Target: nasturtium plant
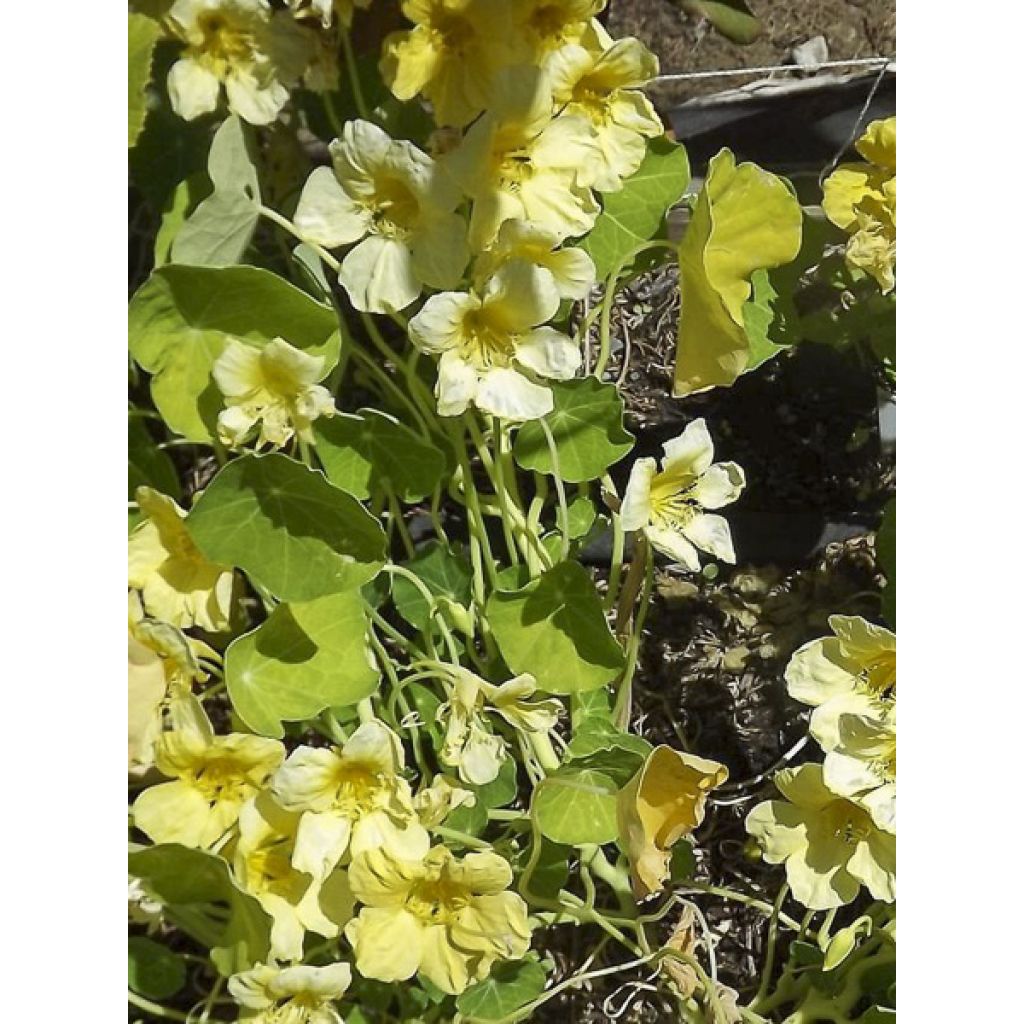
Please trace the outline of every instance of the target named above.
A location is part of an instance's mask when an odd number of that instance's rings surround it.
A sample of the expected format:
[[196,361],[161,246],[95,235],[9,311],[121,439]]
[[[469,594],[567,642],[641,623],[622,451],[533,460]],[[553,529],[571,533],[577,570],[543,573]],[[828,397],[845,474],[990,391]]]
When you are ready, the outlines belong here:
[[[698,578],[740,558],[728,516],[749,483],[720,423],[681,399],[675,433],[637,440],[620,369],[611,374],[615,303],[624,285],[653,268],[679,267],[681,306],[675,396],[733,384],[827,321],[894,373],[894,350],[865,326],[895,303],[895,121],[870,126],[857,148],[865,162],[843,165],[826,181],[821,210],[805,212],[788,182],[723,150],[694,189],[686,149],[669,138],[646,90],[659,62],[640,40],[609,35],[602,0],[137,0],[129,4],[129,142],[133,185],[155,211],[151,268],[129,301],[129,1001],[133,1018],[301,1024],[539,1021],[561,995],[603,977],[655,992],[678,1020],[771,1022],[800,1005],[809,1021],[829,991],[888,1015],[895,928],[895,634],[873,621],[844,613],[793,655],[785,677],[790,697],[811,707],[809,730],[822,756],[779,772],[774,791],[736,778],[694,728],[653,731],[633,705],[656,571]],[[787,951],[754,994],[717,982],[711,945],[685,892],[749,905]],[[783,887],[769,900],[702,881],[705,815],[764,795],[745,815],[751,838]],[[795,300],[819,266],[828,292],[865,296],[859,321]],[[894,505],[878,540],[888,622],[895,623]],[[695,5],[739,39],[754,32],[744,4]],[[849,240],[820,246],[804,219]],[[670,209],[691,211],[679,239]]]

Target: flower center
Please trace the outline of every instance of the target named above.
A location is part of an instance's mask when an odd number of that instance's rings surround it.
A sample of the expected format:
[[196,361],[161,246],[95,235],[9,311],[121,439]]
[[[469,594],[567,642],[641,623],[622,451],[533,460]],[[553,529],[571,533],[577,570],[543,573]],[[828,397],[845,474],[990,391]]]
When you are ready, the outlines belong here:
[[197,20],[197,28],[202,36],[202,43],[195,48],[199,54],[218,69],[222,70],[231,65],[250,62],[256,47],[254,35],[243,24],[228,17],[222,11],[214,10],[201,13]]
[[532,177],[534,170],[530,156],[527,152],[518,149],[512,151],[500,153],[496,161],[496,175],[500,190],[516,193],[520,191],[524,183]]
[[844,802],[833,805],[831,816],[831,830],[834,837],[847,845],[854,845],[869,838],[875,830],[869,814],[855,805]]
[[471,22],[463,16],[450,12],[446,12],[439,15],[432,24],[435,45],[444,51],[446,58],[455,57],[464,57],[471,44],[476,41],[476,32]]
[[661,481],[656,477],[651,488],[651,502],[652,516],[659,524],[679,532],[694,520],[701,512],[701,506],[693,494],[696,481],[681,487],[675,482],[668,483]]
[[569,39],[569,29],[574,23],[570,19],[562,4],[556,2],[538,5],[531,14],[527,22],[528,27],[535,35],[542,48],[555,48]]
[[885,651],[866,663],[862,669],[861,678],[871,692],[880,697],[895,697],[896,681],[896,662],[895,651]]
[[419,201],[405,182],[396,177],[386,176],[377,181],[374,196],[371,203],[371,213],[374,233],[387,237],[402,240],[414,229],[419,219],[420,209]]
[[388,781],[383,772],[375,772],[363,764],[343,763],[338,767],[334,782],[336,786],[334,801],[335,807],[349,817],[356,818],[371,811],[381,803],[381,797],[389,790]]
[[247,887],[258,892],[271,891],[276,884],[290,880],[292,875],[291,858],[292,844],[289,838],[281,837],[253,851],[246,857]]
[[515,353],[515,339],[504,330],[495,327],[487,316],[486,310],[472,310],[464,317],[460,350],[463,358],[477,368],[508,367]]
[[424,923],[434,925],[452,923],[457,913],[469,903],[469,893],[464,887],[456,884],[443,876],[432,874],[415,884],[407,898],[406,909]]
[[211,803],[223,801],[243,801],[254,792],[256,787],[246,777],[246,766],[231,757],[214,755],[192,772],[192,781],[201,794]]

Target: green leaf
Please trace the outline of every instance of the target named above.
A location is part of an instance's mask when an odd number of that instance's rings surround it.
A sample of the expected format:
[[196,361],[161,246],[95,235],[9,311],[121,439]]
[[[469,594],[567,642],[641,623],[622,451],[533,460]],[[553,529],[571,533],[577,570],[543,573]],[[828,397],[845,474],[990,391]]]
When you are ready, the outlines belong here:
[[172,246],[186,219],[199,203],[210,195],[212,187],[205,173],[197,173],[178,183],[164,207],[161,217],[161,222],[154,243],[154,267],[158,268],[170,263]]
[[681,6],[692,13],[704,17],[724,36],[735,43],[744,44],[752,43],[760,36],[762,28],[760,21],[750,10],[745,0],[679,0]]
[[570,539],[577,540],[586,536],[594,525],[597,515],[597,510],[595,504],[590,498],[580,495],[573,499],[568,506],[568,529]]
[[212,376],[212,368],[229,338],[236,337],[258,347],[279,336],[306,352],[325,357],[327,371],[336,364],[340,348],[340,333],[334,311],[270,272],[252,267],[209,268],[172,265],[157,269],[132,298],[128,309],[129,351],[142,368],[154,375],[150,394],[169,428],[191,440],[208,443],[215,437],[217,416],[224,403]]
[[441,481],[446,465],[444,455],[440,450],[391,416],[373,409],[361,409],[358,415],[342,414],[316,422],[317,451],[330,481],[362,500],[387,489],[393,490],[402,501],[409,503],[418,501],[431,494]]
[[[580,483],[600,478],[609,466],[619,461],[632,449],[635,439],[623,426],[623,404],[614,384],[600,382],[591,376],[575,380],[555,383],[551,387],[554,397],[554,409],[546,418],[558,453],[559,475],[567,482]],[[554,469],[549,448],[541,425],[537,422],[527,422],[519,429],[513,448],[514,457],[522,468],[544,473],[553,473]]]
[[248,247],[259,219],[260,191],[256,169],[248,149],[243,123],[234,114],[225,120],[214,137],[208,158],[208,171],[214,192],[200,204],[179,231],[172,246],[172,258],[175,263],[219,267],[239,263]]
[[518,791],[517,776],[517,762],[511,757],[501,763],[497,777],[489,783],[477,786],[469,786],[477,795],[478,803],[485,808],[494,808],[503,807],[511,803],[515,798]]
[[544,779],[535,789],[530,811],[542,834],[555,842],[571,845],[594,843],[599,844],[614,841],[618,835],[616,811],[618,786],[608,774],[590,769],[572,770],[566,768]]
[[575,767],[585,767],[603,772],[611,777],[619,786],[624,785],[641,767],[653,748],[646,739],[619,730],[609,721],[595,717],[586,721],[576,732],[567,749],[568,761]]
[[301,602],[357,588],[377,575],[386,557],[386,539],[380,524],[352,496],[328,483],[322,475],[281,454],[247,455],[225,466],[201,495],[186,520],[195,545],[214,563],[239,567],[283,601]]
[[785,346],[775,342],[769,337],[769,333],[777,317],[776,305],[779,295],[765,269],[759,269],[751,276],[752,296],[742,307],[743,324],[749,343],[749,350],[746,371],[754,370],[782,350]]
[[519,591],[495,591],[487,602],[487,615],[503,658],[514,673],[533,673],[540,689],[552,693],[566,694],[595,689],[609,683],[624,667],[623,653],[613,637],[604,616],[600,599],[588,572],[578,563],[567,562],[557,565]]
[[634,175],[627,179],[622,190],[603,195],[603,211],[598,217],[592,230],[580,244],[593,258],[599,279],[606,277],[629,257],[636,248],[656,235],[668,209],[682,198],[690,179],[690,168],[685,148],[662,137],[648,141],[647,155]]
[[511,1014],[535,1000],[544,991],[546,976],[543,967],[532,958],[518,961],[506,961],[495,964],[487,978],[469,987],[456,998],[456,1007],[468,1020],[490,1021],[499,1020]]
[[896,499],[892,498],[885,508],[882,521],[876,536],[876,549],[878,565],[886,577],[886,583],[882,592],[882,613],[887,622],[895,629],[896,623]]
[[[682,301],[673,393],[677,398],[715,386],[730,386],[751,363],[751,342],[746,328],[744,308],[753,291],[750,279],[756,270],[780,266],[795,259],[800,250],[802,225],[801,206],[785,181],[748,162],[737,166],[733,154],[725,148],[713,158],[679,251],[680,283]],[[756,328],[763,328],[764,312],[753,311]]]
[[130,989],[138,994],[151,999],[162,1000],[173,996],[184,986],[187,974],[185,961],[164,946],[144,936],[129,936],[128,941],[128,984]]
[[151,78],[154,48],[163,31],[159,23],[141,14],[128,12],[128,149],[133,148],[144,125],[146,114],[146,88]]
[[557,899],[559,890],[566,886],[569,875],[569,861],[572,854],[571,847],[540,837],[540,852],[529,882],[529,892],[531,896],[543,899]]
[[[170,904],[172,920],[201,943],[211,948],[210,958],[223,976],[251,968],[256,962],[265,962],[269,952],[271,919],[255,898],[241,891],[233,882],[226,861],[212,854],[175,844],[162,844],[128,855],[128,871],[146,882],[146,888],[166,904]],[[210,905],[214,913],[205,912],[202,905]],[[226,906],[227,916],[216,912]]]
[[129,415],[128,420],[128,499],[133,500],[136,487],[146,485],[180,501],[181,491],[176,468],[170,457],[158,447],[149,432],[142,417]]
[[254,732],[279,738],[285,733],[281,722],[307,720],[326,708],[355,704],[375,691],[380,677],[367,641],[367,623],[359,591],[350,591],[305,602],[279,605],[258,628],[234,641],[225,652],[224,673],[229,696],[239,717]]
[[[453,553],[439,541],[431,541],[418,550],[415,557],[403,564],[423,582],[431,593],[468,607],[472,599],[472,567],[464,555]],[[395,575],[392,584],[392,596],[397,610],[409,624],[422,631],[427,627],[430,617],[427,603],[421,592],[413,583],[401,576]]]

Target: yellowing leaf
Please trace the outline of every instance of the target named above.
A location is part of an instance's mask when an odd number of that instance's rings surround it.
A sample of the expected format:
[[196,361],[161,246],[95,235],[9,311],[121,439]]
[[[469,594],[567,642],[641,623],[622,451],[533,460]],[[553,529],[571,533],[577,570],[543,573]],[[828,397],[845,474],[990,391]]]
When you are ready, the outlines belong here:
[[154,48],[162,33],[159,23],[141,14],[128,13],[128,149],[133,147],[142,129],[146,114],[145,90],[150,80]]
[[751,277],[757,270],[781,266],[795,259],[801,246],[801,208],[784,181],[751,163],[736,165],[734,155],[726,148],[711,160],[707,177],[699,195],[690,224],[679,251],[682,304],[673,393],[677,398],[716,386],[730,386],[747,367],[750,360],[750,343],[745,326],[743,305],[752,297]]
[[691,832],[702,822],[708,793],[728,778],[728,770],[717,762],[677,751],[663,745],[655,748],[648,756],[644,765],[618,794],[617,813],[620,840],[624,842],[631,867],[634,891],[638,898],[643,898],[662,889],[669,872],[672,845]]

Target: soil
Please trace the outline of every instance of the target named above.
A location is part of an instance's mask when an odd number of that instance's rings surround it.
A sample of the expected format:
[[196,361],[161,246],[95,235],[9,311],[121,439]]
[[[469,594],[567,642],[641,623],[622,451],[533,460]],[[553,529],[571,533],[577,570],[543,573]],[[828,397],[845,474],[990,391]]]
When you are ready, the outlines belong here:
[[[662,74],[777,65],[791,62],[791,48],[820,35],[826,39],[829,60],[882,56],[896,56],[896,20],[894,0],[748,0],[748,7],[761,20],[762,33],[754,42],[744,45],[733,43],[715,31],[706,19],[684,11],[675,0],[611,0],[606,19],[612,36],[637,36],[660,58]],[[694,97],[736,87],[763,76],[751,75],[655,85],[650,89],[655,102],[666,108]]]

